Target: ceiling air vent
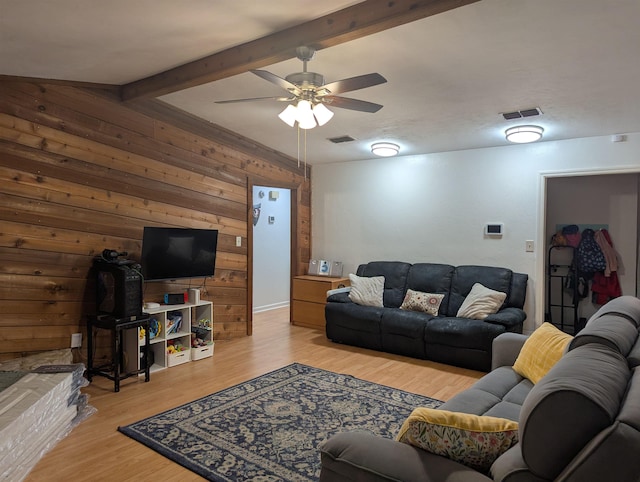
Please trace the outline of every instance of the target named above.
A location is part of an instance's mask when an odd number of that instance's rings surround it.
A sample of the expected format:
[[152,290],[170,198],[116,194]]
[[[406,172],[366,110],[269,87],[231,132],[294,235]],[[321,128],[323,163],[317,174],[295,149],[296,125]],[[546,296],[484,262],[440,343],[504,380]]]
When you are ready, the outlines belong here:
[[344,135],[344,136],[335,137],[331,138],[328,138],[329,141],[336,144],[348,142],[351,142],[355,140],[354,138],[348,135]]
[[537,116],[542,114],[542,111],[537,107],[535,108],[523,109],[523,110],[505,113],[502,114],[505,120],[509,120],[527,117]]

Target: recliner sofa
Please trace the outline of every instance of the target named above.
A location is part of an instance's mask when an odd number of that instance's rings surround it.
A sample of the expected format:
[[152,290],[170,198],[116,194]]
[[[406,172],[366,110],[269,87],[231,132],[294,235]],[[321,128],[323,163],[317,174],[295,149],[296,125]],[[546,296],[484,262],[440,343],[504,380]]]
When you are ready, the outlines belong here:
[[[364,277],[384,276],[383,307],[362,306],[350,301],[348,290],[341,290],[328,296],[325,308],[326,334],[329,339],[336,342],[469,368],[487,372],[491,365],[492,342],[500,333],[511,332],[522,333],[523,323],[526,317],[523,307],[525,300],[528,275],[514,272],[506,268],[468,265],[455,267],[447,264],[425,263],[411,263],[392,261],[377,261],[359,265],[355,275]],[[458,311],[475,283],[479,283],[489,289],[506,293],[506,299],[498,312],[480,320],[456,317]],[[399,309],[408,290],[444,295],[437,317],[426,313]]]
[[606,304],[592,316],[583,330],[575,336],[557,363],[535,384],[517,373],[512,367],[527,339],[525,335],[507,333],[495,338],[493,370],[468,388],[436,409],[503,418],[519,422],[519,441],[496,459],[486,474],[458,462],[411,445],[360,431],[335,434],[320,447],[322,466],[320,482],[373,481],[393,481],[414,482],[422,481],[535,482],[551,481],[572,482],[634,482],[640,480],[640,340],[640,299],[625,295]]

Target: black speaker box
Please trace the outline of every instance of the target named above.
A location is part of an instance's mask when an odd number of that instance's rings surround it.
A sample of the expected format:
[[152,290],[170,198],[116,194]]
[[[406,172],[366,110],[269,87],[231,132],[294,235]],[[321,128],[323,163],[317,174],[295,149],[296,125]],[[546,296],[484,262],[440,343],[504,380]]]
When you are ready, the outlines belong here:
[[94,267],[96,274],[96,301],[98,314],[109,315],[115,318],[126,318],[140,315],[142,311],[143,281],[140,273],[129,266],[105,262],[95,262]]

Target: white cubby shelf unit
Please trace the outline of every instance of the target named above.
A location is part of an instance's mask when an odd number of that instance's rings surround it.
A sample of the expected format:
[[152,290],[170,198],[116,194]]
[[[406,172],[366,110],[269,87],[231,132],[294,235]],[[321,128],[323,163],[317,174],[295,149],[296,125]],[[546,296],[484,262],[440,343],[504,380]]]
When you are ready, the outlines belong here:
[[[156,308],[145,308],[144,312],[150,315],[150,345],[149,350],[151,362],[150,372],[156,371],[212,356],[214,347],[213,332],[213,303],[208,301],[200,301],[195,303],[168,305],[161,305]],[[131,368],[143,368],[146,361],[143,356],[145,340],[140,330],[132,331],[136,336],[135,340],[131,339],[127,340],[127,353],[133,352],[137,354],[132,361],[129,357]],[[192,347],[192,332],[194,338],[198,338],[203,341],[199,347]],[[169,346],[175,346],[175,351],[171,350]]]

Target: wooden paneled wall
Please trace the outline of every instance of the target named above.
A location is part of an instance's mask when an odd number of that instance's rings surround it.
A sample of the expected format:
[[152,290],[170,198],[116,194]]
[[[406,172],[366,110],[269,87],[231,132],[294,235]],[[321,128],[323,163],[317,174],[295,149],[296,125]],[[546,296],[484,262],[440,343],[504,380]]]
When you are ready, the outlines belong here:
[[[179,292],[189,287],[202,287],[204,299],[214,301],[214,335],[217,339],[245,336],[250,332],[250,220],[251,185],[255,183],[291,188],[297,201],[293,211],[293,272],[301,275],[310,255],[310,173],[290,158],[155,100],[123,104],[114,90],[64,84],[0,79],[0,311],[0,360],[19,357],[29,353],[69,347],[71,333],[82,332],[86,338],[85,315],[95,310],[94,282],[88,275],[94,256],[106,248],[129,252],[129,258],[139,260],[143,226],[169,226],[219,229],[219,236],[215,278],[145,284],[145,301],[158,301],[163,292]],[[235,247],[236,236],[242,236],[242,247]]]

